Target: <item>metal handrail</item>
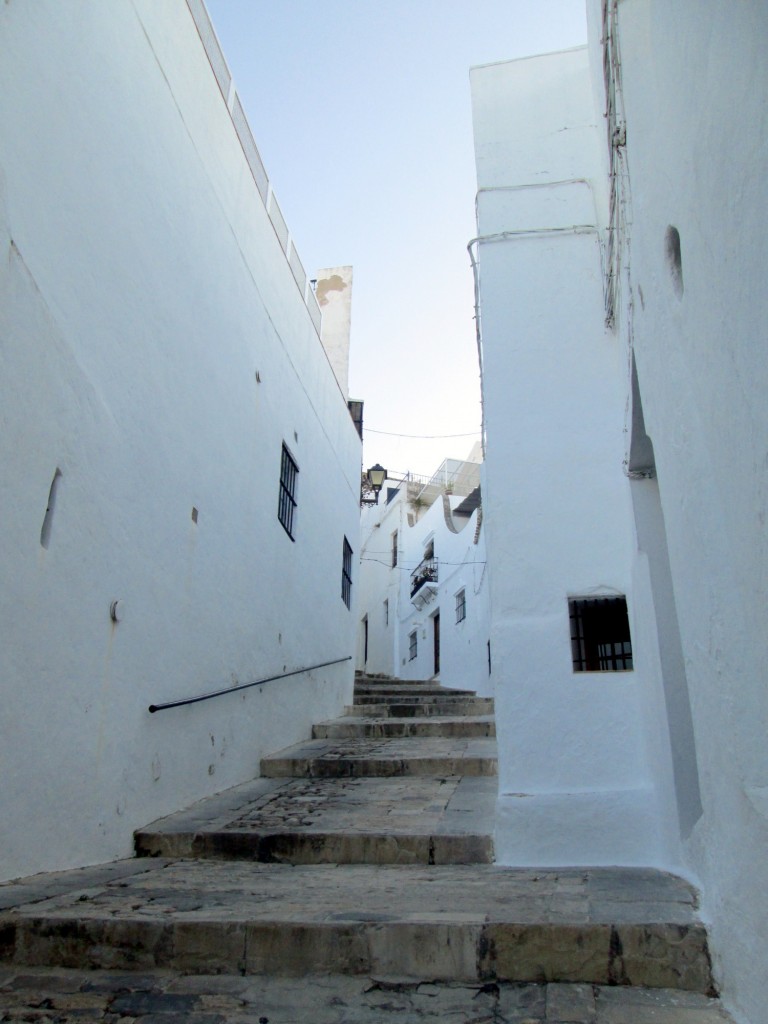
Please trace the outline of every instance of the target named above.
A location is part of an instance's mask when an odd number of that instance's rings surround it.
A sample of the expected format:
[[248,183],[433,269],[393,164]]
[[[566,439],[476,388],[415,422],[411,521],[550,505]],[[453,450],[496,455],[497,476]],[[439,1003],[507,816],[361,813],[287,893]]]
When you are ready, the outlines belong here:
[[158,711],[170,708],[182,706],[208,700],[218,696],[235,692],[280,679],[297,675],[302,673],[352,660],[352,655],[342,658],[329,661],[268,677],[262,679],[215,691],[195,697],[159,704],[151,704],[148,708],[149,713],[153,714]]

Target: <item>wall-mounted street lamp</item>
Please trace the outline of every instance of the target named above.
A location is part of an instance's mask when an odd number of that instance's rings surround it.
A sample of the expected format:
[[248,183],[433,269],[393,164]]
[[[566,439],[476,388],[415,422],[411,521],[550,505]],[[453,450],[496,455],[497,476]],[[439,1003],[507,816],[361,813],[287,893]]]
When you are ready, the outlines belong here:
[[363,496],[361,498],[361,504],[378,504],[379,496],[380,492],[387,477],[387,470],[378,463],[367,470],[364,476],[364,482],[365,488],[369,493],[373,492],[374,498]]

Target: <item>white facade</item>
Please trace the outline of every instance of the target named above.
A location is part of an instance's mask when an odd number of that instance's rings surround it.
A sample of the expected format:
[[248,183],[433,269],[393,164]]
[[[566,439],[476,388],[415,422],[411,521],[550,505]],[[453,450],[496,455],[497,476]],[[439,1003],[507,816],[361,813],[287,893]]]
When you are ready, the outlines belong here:
[[625,0],[603,31],[598,3],[591,10],[594,65],[601,68],[601,35],[619,47],[623,74],[611,73],[619,126],[626,124],[626,148],[619,152],[619,197],[629,216],[619,225],[621,281],[616,320],[624,352],[631,348],[636,366],[630,459],[643,469],[641,419],[653,446],[656,479],[632,481],[639,554],[636,569],[637,607],[649,635],[656,628],[673,756],[674,798],[684,858],[701,881],[703,910],[709,920],[716,976],[734,1013],[751,1022],[765,1021],[768,990],[762,947],[754,938],[768,934],[768,693],[764,678],[768,654],[767,609],[768,553],[765,526],[768,499],[768,353],[765,340],[768,304],[764,272],[768,234],[768,194],[766,183],[768,8],[758,1],[726,6],[710,0],[669,5],[653,0]]
[[[151,716],[147,707],[352,655],[356,616],[341,599],[343,537],[357,550],[360,441],[318,335],[320,313],[265,175],[201,4],[176,0],[90,0],[82,5],[45,0],[0,9],[0,232],[4,254],[0,267],[0,469],[3,511],[0,670],[2,701],[0,878],[96,862],[130,854],[133,828],[257,774],[260,756],[308,735],[312,721],[336,714],[351,697],[353,661]],[[283,445],[299,467],[292,540],[277,518]]]
[[492,694],[488,649],[489,608],[484,530],[479,502],[480,464],[448,459],[430,480],[386,480],[379,503],[363,509],[362,526],[357,667],[361,671],[405,679],[438,679],[444,687],[476,690],[481,695]]
[[[486,494],[502,790],[497,848],[506,860],[534,861],[547,826],[561,837],[548,862],[590,863],[595,858],[666,866],[697,878],[710,931],[714,971],[727,1005],[739,1021],[765,1021],[766,981],[760,937],[768,933],[768,776],[766,662],[766,496],[768,492],[768,360],[765,343],[768,297],[763,281],[768,220],[765,177],[768,11],[762,3],[590,2],[590,67],[579,50],[473,72],[479,185],[535,185],[563,177],[584,179],[595,198],[594,232],[512,236],[478,245],[488,438]],[[622,590],[630,607],[634,672],[568,674],[568,634],[561,610],[565,595],[588,587],[587,568],[595,586]],[[491,192],[478,196],[479,234],[586,224],[576,181],[567,187],[527,189],[537,199],[522,212]],[[581,841],[585,767],[595,794],[601,777],[614,785],[592,822],[591,847]],[[520,715],[548,752],[548,769],[532,780]],[[622,785],[647,792],[648,800],[618,803]],[[596,126],[594,155],[588,159],[583,144],[590,124]],[[524,673],[502,672],[499,647]],[[632,849],[622,849],[629,813],[635,824]],[[553,680],[553,642],[562,649],[560,678]],[[503,494],[509,476],[524,481],[519,494]],[[511,792],[534,793],[515,814]],[[527,828],[523,843],[512,838],[511,826]],[[604,46],[610,75],[604,84]]]
[[501,862],[539,865],[668,863],[673,854],[660,802],[661,780],[648,746],[647,668],[639,658],[631,672],[574,672],[568,599],[626,596],[630,603],[633,547],[628,484],[621,471],[624,356],[603,323],[603,290],[598,213],[602,163],[600,118],[593,106],[587,48],[473,69],[471,76],[479,190],[477,255],[481,308],[485,418],[487,434],[485,512],[487,516],[500,785],[496,848]]

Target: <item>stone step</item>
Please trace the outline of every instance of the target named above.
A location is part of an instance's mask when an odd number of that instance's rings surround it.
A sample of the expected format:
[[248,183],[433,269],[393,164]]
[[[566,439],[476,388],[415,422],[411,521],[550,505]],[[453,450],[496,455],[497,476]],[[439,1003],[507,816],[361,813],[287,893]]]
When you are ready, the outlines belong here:
[[494,714],[493,698],[475,698],[446,699],[436,702],[405,702],[399,701],[374,703],[368,702],[346,706],[345,716],[362,716],[378,718],[409,718],[425,716],[473,716]]
[[313,864],[329,863],[412,864],[492,863],[493,859],[493,832],[497,785],[494,777],[436,778],[430,776],[404,779],[384,778],[275,780],[257,779],[146,826],[135,834],[135,849],[139,856],[190,857],[215,857],[252,860],[265,863]]
[[36,878],[0,887],[0,958],[6,965],[145,972],[161,969],[204,974],[280,974],[299,977],[315,973],[363,975],[435,982],[566,982],[593,985],[631,985],[708,992],[712,989],[706,933],[695,912],[696,892],[682,879],[649,869],[513,869],[481,864],[432,867],[351,865],[308,867],[212,860],[168,860],[154,857]]
[[399,677],[372,675],[368,675],[357,672],[355,674],[355,686],[359,683],[366,684],[400,685],[419,686],[440,685],[435,679],[421,679],[405,680]]
[[404,737],[391,739],[355,738],[340,740],[315,739],[302,742],[261,759],[260,772],[264,778],[341,778],[371,776],[377,777],[433,775],[438,776],[491,776],[497,774],[496,740],[490,738]]
[[381,1024],[385,1021],[437,1024],[448,1021],[505,1024],[553,1024],[564,1021],[609,1024],[631,1021],[640,1024],[729,1024],[717,1000],[698,993],[677,990],[577,985],[573,984],[437,983],[364,976],[308,975],[298,979],[278,976],[186,975],[169,971],[123,973],[43,968],[0,968],[0,1015],[4,1021],[79,1021],[89,1024],[137,1021],[173,1024],[223,1024],[264,1020],[279,1024],[306,1022],[320,1024]]
[[387,718],[378,719],[362,717],[354,718],[350,717],[319,723],[313,727],[313,737],[317,739],[330,738],[372,737],[438,736],[449,737],[496,737],[495,718],[491,715],[458,717],[440,716],[401,719]]
[[472,695],[455,695],[437,692],[414,693],[410,691],[384,691],[371,693],[355,694],[352,702],[359,705],[391,702],[407,704],[431,704],[454,703],[458,705],[470,702],[476,698]]
[[399,685],[385,684],[367,685],[355,684],[354,691],[356,700],[358,696],[377,695],[386,697],[407,696],[442,696],[446,697],[469,696],[476,696],[474,691],[458,689],[451,689],[423,684],[412,685],[405,683]]

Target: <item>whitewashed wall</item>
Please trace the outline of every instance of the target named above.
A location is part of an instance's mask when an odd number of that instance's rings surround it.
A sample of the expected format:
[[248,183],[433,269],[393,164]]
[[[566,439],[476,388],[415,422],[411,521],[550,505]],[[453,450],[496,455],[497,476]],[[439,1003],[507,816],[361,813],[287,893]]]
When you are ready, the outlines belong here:
[[[756,1],[725,5],[709,0],[668,4],[655,0],[625,0],[619,6],[618,34],[623,72],[631,217],[624,241],[625,278],[619,328],[625,340],[633,341],[645,428],[653,443],[658,477],[656,498],[641,495],[638,532],[653,514],[666,530],[648,544],[649,559],[667,557],[676,613],[680,671],[673,673],[676,689],[666,697],[676,708],[683,683],[690,727],[678,719],[676,751],[688,751],[678,768],[685,773],[678,795],[686,858],[701,882],[703,911],[710,924],[715,971],[726,1002],[740,1021],[765,1021],[768,991],[761,937],[768,934],[768,718],[766,606],[768,559],[765,524],[768,489],[768,377],[766,264],[768,131],[766,46],[768,42],[768,7]],[[664,243],[670,225],[679,231],[682,273],[676,281]],[[669,587],[652,585],[650,610],[664,622]],[[600,61],[599,3],[591,4],[594,59]]]
[[[132,828],[258,773],[259,756],[308,734],[312,720],[334,715],[351,696],[352,663],[150,717],[147,706],[353,653],[355,615],[340,600],[343,535],[357,551],[360,444],[293,270],[266,211],[185,1],[91,0],[80,5],[44,0],[0,8],[0,246],[0,468],[3,516],[0,669],[4,731],[0,754],[0,818],[0,869],[4,878],[129,855]],[[288,444],[300,468],[295,543],[276,520],[282,442]],[[61,471],[47,547],[40,537],[55,470]],[[122,620],[113,624],[109,605],[122,602]]]
[[625,355],[615,336],[604,329],[599,207],[603,207],[602,115],[594,106],[587,48],[579,49],[473,69],[471,75],[478,182],[478,256],[487,434],[485,507],[491,595],[491,632],[500,771],[496,848],[499,861],[522,864],[674,864],[680,861],[666,797],[669,760],[653,758],[652,736],[664,726],[649,695],[658,668],[638,650],[633,672],[573,672],[567,598],[626,594],[634,630],[633,579],[634,542],[629,487],[622,469]]
[[[387,489],[398,487],[398,481],[387,480],[384,485],[378,504],[364,506],[361,513],[360,574],[359,600],[357,608],[358,632],[356,669],[371,675],[398,676],[399,633],[397,627],[403,553],[402,544],[403,531],[407,526],[405,507],[399,496],[386,503]],[[398,565],[392,566],[393,534],[397,531]],[[367,659],[365,648],[365,619],[368,626]],[[387,613],[384,605],[387,601]]]
[[[364,663],[361,625],[357,667],[371,674],[380,673],[406,679],[428,679],[435,676],[434,651],[434,615],[440,613],[440,684],[447,687],[473,690],[482,695],[492,695],[492,680],[488,670],[489,594],[484,534],[478,509],[467,518],[453,516],[451,512],[465,499],[458,495],[447,495],[448,512],[442,495],[417,516],[407,500],[405,483],[389,505],[374,506],[363,513],[362,528],[363,534],[359,617],[368,616],[368,661]],[[430,541],[439,564],[436,594],[420,608],[411,601],[411,573],[419,564]],[[456,593],[463,588],[466,599],[466,618],[456,622]],[[391,540],[394,529],[398,529],[398,566],[391,567]],[[410,658],[410,633],[417,633],[417,657]],[[388,600],[389,623],[385,619],[383,601]],[[387,494],[384,486],[382,504]]]

